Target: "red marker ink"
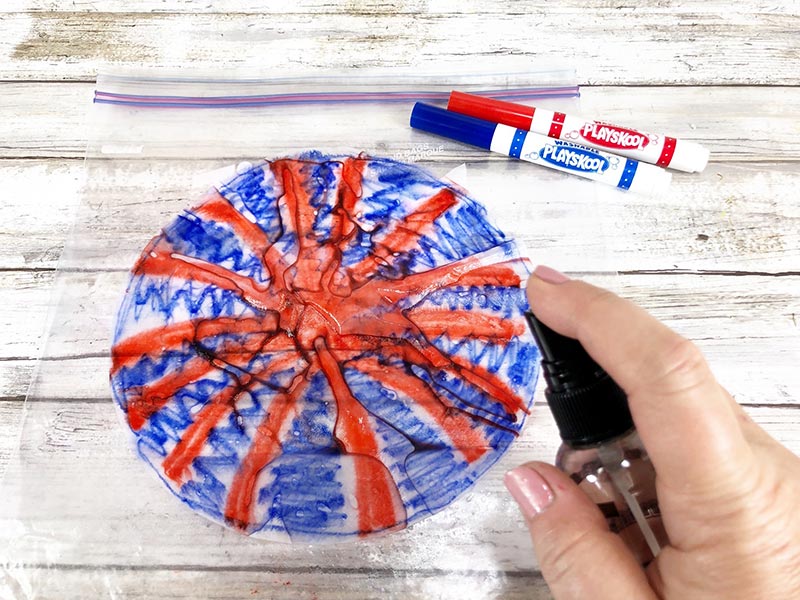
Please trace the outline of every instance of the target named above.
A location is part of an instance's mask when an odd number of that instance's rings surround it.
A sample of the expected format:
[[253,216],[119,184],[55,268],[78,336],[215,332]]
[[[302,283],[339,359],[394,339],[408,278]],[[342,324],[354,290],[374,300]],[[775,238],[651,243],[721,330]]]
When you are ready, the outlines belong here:
[[641,564],[648,564],[668,541],[662,522],[655,489],[655,470],[633,424],[625,393],[588,354],[578,341],[558,334],[539,321],[531,312],[525,314],[541,352],[543,372],[547,383],[546,398],[557,424],[563,442],[556,456],[556,466],[568,474],[602,511],[612,531],[619,534]]
[[661,167],[687,172],[702,172],[708,163],[709,151],[698,143],[659,134],[650,133],[601,121],[592,120],[542,108],[508,102],[461,92],[452,91],[447,108],[451,111],[537,133],[556,139],[601,150]]

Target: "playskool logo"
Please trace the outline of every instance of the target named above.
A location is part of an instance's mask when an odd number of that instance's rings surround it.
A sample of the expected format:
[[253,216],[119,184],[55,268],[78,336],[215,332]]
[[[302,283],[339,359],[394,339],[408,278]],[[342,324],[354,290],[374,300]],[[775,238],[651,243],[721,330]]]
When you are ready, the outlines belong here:
[[562,142],[555,142],[555,144],[549,144],[545,146],[540,150],[539,155],[541,159],[551,164],[565,168],[570,170],[591,173],[603,173],[609,166],[609,161],[605,158],[597,153],[589,149],[565,144]]
[[647,136],[632,130],[608,124],[596,122],[588,122],[582,128],[580,133],[583,138],[591,142],[604,147],[622,149],[635,149],[642,150],[648,145],[650,140]]

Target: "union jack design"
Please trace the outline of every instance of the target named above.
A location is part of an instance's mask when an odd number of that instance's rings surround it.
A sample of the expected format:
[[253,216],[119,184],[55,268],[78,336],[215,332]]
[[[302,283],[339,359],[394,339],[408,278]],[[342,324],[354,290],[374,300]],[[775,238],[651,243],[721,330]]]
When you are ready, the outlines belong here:
[[530,270],[513,243],[487,221],[484,208],[461,192],[411,165],[382,158],[330,156],[311,151],[298,157],[260,162],[210,193],[194,208],[183,212],[149,243],[134,266],[116,322],[110,375],[113,395],[135,437],[137,452],[185,504],[211,519],[248,534],[278,540],[327,541],[397,530],[446,506],[476,481],[503,453],[518,434],[531,407],[539,357],[522,315],[527,305],[521,285]]

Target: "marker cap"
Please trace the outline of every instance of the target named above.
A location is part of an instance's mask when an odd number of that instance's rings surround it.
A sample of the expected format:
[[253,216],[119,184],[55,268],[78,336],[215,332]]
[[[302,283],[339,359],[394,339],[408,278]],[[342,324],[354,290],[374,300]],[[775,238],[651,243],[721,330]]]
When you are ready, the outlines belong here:
[[535,108],[514,103],[487,98],[452,90],[449,99],[447,110],[478,118],[504,124],[519,129],[530,130]]
[[704,170],[707,165],[709,158],[709,150],[697,143],[683,140],[677,140],[675,150],[672,158],[668,166],[669,168],[686,172],[700,172]]
[[418,102],[414,105],[411,115],[410,122],[411,127],[425,131],[488,150],[491,148],[492,138],[497,127],[495,123],[451,112],[441,108]]

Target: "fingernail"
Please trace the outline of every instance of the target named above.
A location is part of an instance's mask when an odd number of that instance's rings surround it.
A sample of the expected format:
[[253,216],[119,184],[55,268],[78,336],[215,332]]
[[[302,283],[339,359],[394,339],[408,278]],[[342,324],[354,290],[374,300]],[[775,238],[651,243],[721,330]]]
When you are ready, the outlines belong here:
[[555,284],[561,284],[571,280],[570,278],[558,271],[547,266],[539,265],[534,269],[533,274],[540,279],[548,283]]
[[518,504],[524,516],[530,519],[541,513],[552,503],[554,496],[545,479],[534,470],[526,466],[520,466],[506,473],[504,479],[504,483],[512,496]]

